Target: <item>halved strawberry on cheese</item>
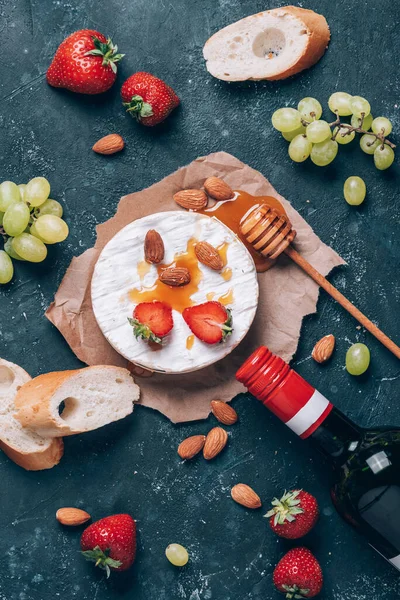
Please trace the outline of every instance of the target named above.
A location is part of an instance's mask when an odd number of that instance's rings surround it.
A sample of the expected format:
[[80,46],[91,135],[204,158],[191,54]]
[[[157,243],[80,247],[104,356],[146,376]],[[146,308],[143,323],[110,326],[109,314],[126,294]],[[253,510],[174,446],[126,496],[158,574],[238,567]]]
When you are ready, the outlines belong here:
[[220,303],[216,301],[210,301],[208,302],[184,309],[182,316],[192,332],[197,338],[206,343],[213,344],[224,342],[228,336],[232,334],[232,318],[231,311],[225,307]]

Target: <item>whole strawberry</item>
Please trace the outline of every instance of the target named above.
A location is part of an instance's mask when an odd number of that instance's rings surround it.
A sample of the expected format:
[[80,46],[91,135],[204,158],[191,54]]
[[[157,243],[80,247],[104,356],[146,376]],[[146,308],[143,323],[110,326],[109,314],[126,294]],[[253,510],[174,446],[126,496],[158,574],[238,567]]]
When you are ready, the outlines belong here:
[[315,525],[318,519],[319,514],[319,510],[317,502],[314,496],[302,490],[294,490],[285,493],[280,500],[276,498],[272,501],[273,508],[264,516],[271,518],[269,522],[272,529],[278,536],[290,539],[297,539],[307,534]]
[[180,101],[174,90],[163,81],[149,73],[143,72],[137,72],[126,80],[121,89],[121,95],[123,103],[129,113],[145,126],[154,126],[164,121],[171,111],[179,105]]
[[117,74],[117,68],[116,64],[124,55],[118,53],[118,47],[112,43],[111,39],[96,31],[85,29],[76,32],[67,37],[58,48],[46,75],[48,83],[52,86],[68,89],[73,92],[88,94],[98,94],[107,91],[115,82]]
[[280,561],[273,572],[273,583],[278,590],[286,594],[286,598],[291,599],[311,598],[320,593],[323,583],[323,576],[321,568],[318,562],[312,553],[305,547],[291,549]]
[[108,578],[111,570],[116,571],[124,571],[131,567],[134,561],[136,552],[136,526],[135,522],[129,514],[119,514],[107,517],[93,523],[83,531],[81,538],[81,547],[83,556],[87,559],[95,563],[95,565],[105,570]]

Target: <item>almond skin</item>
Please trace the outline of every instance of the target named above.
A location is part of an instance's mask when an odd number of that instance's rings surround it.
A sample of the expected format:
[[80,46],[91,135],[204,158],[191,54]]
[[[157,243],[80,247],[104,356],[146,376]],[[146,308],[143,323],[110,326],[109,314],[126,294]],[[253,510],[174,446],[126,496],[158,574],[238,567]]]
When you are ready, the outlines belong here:
[[59,509],[56,513],[56,518],[62,525],[69,526],[78,526],[83,524],[90,520],[91,516],[84,510],[72,507],[65,507]]
[[247,508],[252,509],[256,509],[261,507],[262,503],[259,497],[254,490],[245,484],[239,483],[234,486],[231,490],[231,495],[233,500],[239,504]]
[[165,249],[164,248],[164,244],[160,234],[155,230],[149,230],[145,237],[144,245],[144,249],[145,259],[147,263],[157,264],[161,263],[164,258]]
[[332,355],[334,350],[335,344],[335,337],[331,334],[329,334],[320,339],[315,345],[312,352],[312,357],[315,361],[319,363],[323,363],[327,361]]
[[190,273],[188,269],[184,267],[171,267],[162,271],[159,277],[160,281],[166,285],[177,287],[186,285],[190,282],[191,278]]
[[177,450],[178,454],[182,460],[189,460],[193,458],[203,449],[206,439],[206,435],[195,435],[190,437],[189,437],[182,441]]
[[217,249],[212,246],[212,245],[205,241],[201,241],[196,244],[194,249],[196,257],[201,263],[210,268],[216,271],[221,271],[224,265],[222,259],[219,254]]
[[208,200],[207,196],[204,191],[195,189],[187,189],[176,193],[173,197],[174,200],[177,204],[186,209],[195,211],[204,209],[208,205]]
[[111,134],[102,138],[96,142],[92,148],[93,151],[99,154],[106,155],[112,155],[124,149],[125,143],[122,137],[118,134]]
[[232,425],[237,422],[238,416],[235,410],[228,404],[220,400],[212,400],[211,403],[211,409],[213,414],[218,421],[226,425]]
[[208,195],[214,199],[220,201],[227,200],[233,198],[234,193],[230,186],[221,179],[217,177],[213,176],[207,179],[204,183],[204,188]]
[[203,455],[206,460],[210,460],[214,458],[223,450],[226,445],[228,440],[228,436],[227,432],[223,429],[219,427],[215,427],[207,435],[203,450]]

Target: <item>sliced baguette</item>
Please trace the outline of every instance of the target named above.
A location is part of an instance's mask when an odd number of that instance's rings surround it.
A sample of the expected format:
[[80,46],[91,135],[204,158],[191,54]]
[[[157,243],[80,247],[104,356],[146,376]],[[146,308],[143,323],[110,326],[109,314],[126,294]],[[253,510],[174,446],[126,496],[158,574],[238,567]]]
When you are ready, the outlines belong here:
[[220,30],[207,41],[203,49],[203,53],[208,71],[215,77],[227,81],[264,80],[277,80],[287,78],[315,64],[324,54],[330,39],[330,31],[325,17],[309,10],[292,6],[288,6],[262,12],[247,17]]
[[37,470],[48,469],[58,464],[63,454],[63,444],[62,439],[46,439],[34,432],[24,429],[14,417],[15,409],[15,397],[19,389],[32,378],[20,367],[3,359],[0,359],[0,447],[8,457],[20,466],[27,470]]
[[133,412],[133,404],[139,397],[140,391],[127,369],[111,366],[93,366],[78,370],[46,373],[33,379],[21,387],[16,396],[15,405],[17,410],[16,417],[21,425],[47,437],[56,437],[67,436],[93,430],[125,417]]

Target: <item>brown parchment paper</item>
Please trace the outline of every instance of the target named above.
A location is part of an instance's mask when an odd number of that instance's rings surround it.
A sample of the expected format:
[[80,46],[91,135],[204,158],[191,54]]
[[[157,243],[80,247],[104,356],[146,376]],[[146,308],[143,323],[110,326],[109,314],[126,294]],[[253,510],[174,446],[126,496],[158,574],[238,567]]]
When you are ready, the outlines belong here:
[[[200,188],[206,178],[212,175],[220,176],[234,189],[241,189],[255,195],[273,195],[282,202],[297,233],[295,244],[297,250],[325,276],[333,267],[345,263],[338,254],[322,242],[307,223],[273,187],[263,175],[226,152],[218,152],[196,160],[148,188],[122,198],[114,217],[97,227],[97,240],[95,246],[72,260],[53,302],[46,313],[47,318],[58,328],[78,358],[89,365],[106,364],[126,366],[126,360],[109,345],[97,325],[92,311],[90,289],[93,269],[100,252],[107,242],[123,227],[134,220],[156,212],[176,210],[173,194],[184,188]],[[209,402],[213,399],[229,400],[244,389],[235,379],[235,372],[247,356],[259,345],[263,344],[289,362],[297,348],[303,316],[316,311],[319,288],[302,270],[283,255],[273,268],[259,275],[260,295],[258,311],[251,329],[245,339],[229,356],[212,366],[193,373],[178,375],[155,374],[150,377],[135,377],[141,388],[141,404],[158,410],[174,422],[189,421],[204,418],[209,414]]]

